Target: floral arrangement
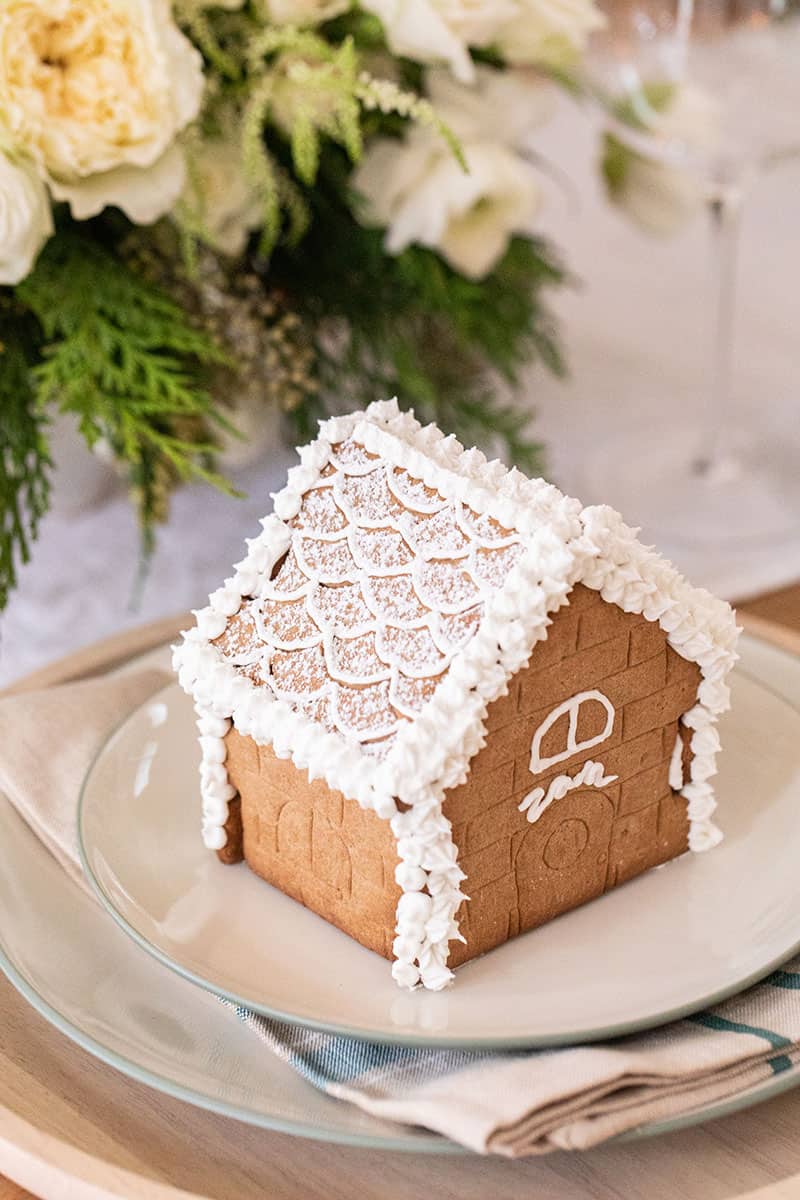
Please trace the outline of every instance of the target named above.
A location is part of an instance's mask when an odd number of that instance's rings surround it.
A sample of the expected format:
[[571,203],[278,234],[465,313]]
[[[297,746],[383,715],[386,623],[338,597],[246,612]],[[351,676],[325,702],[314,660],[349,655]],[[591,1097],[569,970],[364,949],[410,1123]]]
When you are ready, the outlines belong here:
[[500,439],[510,457],[531,469],[537,449],[526,433],[530,415],[502,396],[498,376],[513,384],[520,366],[536,357],[558,372],[562,362],[544,295],[564,277],[557,255],[535,234],[542,176],[530,148],[531,133],[549,112],[554,87],[568,83],[588,35],[601,21],[590,0],[236,0],[2,0],[0,18],[0,606],[4,605],[49,501],[50,453],[47,415],[55,408],[74,414],[89,446],[104,445],[127,473],[148,548],[176,481],[197,477],[227,488],[213,461],[221,442],[255,431],[268,403],[289,412],[302,437],[325,410],[395,393],[469,442]]

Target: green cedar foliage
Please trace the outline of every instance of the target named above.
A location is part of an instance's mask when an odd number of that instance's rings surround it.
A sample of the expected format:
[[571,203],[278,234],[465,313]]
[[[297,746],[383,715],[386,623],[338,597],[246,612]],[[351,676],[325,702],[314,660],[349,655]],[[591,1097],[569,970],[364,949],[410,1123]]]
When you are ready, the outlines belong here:
[[[26,462],[44,451],[43,417],[49,406],[74,414],[90,448],[104,441],[127,471],[142,530],[145,556],[152,550],[155,524],[166,517],[168,493],[174,482],[200,479],[230,492],[227,482],[212,469],[213,425],[226,425],[218,407],[204,388],[205,369],[228,364],[223,352],[206,334],[193,326],[188,315],[155,287],[139,278],[121,259],[86,236],[64,232],[47,244],[30,276],[16,288],[16,301],[26,314],[17,317],[12,337],[19,340],[20,327],[35,318],[41,348],[26,361],[18,348],[2,366],[3,417],[14,412],[6,393],[17,394],[17,424],[22,447],[28,446]],[[31,536],[48,499],[42,487],[22,495],[16,508],[27,510],[27,528]],[[3,521],[3,549],[6,561],[15,544],[24,558],[28,545],[20,537],[13,507]]]
[[[346,165],[336,151],[324,153],[316,187],[306,196],[314,215],[301,246],[278,246],[270,263],[269,278],[290,292],[294,306],[306,316],[311,327],[327,331],[331,324],[341,332],[330,350],[327,335],[317,341],[322,390],[344,408],[396,393],[404,406],[414,406],[421,418],[436,421],[468,445],[499,443],[507,456],[528,473],[541,469],[539,447],[529,440],[530,411],[498,398],[497,377],[516,385],[522,368],[537,359],[559,375],[564,371],[553,319],[544,300],[547,290],[565,281],[565,272],[548,247],[541,241],[515,238],[493,272],[478,282],[456,273],[436,252],[413,245],[394,258],[385,254],[382,231],[360,226],[342,197]],[[324,405],[294,413],[299,437],[309,436]]]
[[28,562],[32,542],[37,536],[38,525],[48,506],[50,465],[44,415],[35,405],[30,367],[36,356],[38,338],[35,323],[7,295],[0,298],[0,611],[5,607],[10,592],[16,583],[18,562]]

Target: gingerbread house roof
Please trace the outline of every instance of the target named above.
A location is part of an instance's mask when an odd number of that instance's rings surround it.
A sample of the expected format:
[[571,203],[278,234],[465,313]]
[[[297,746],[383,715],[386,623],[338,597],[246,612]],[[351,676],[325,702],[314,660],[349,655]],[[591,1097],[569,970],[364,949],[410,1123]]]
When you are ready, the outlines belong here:
[[[486,706],[505,692],[509,679],[522,667],[577,581],[599,590],[605,599],[659,622],[676,651],[699,664],[704,677],[697,702],[713,717],[728,703],[724,678],[735,657],[736,627],[729,606],[685,582],[668,562],[640,544],[612,509],[583,507],[542,480],[531,480],[413,418],[392,401],[322,423],[318,439],[300,451],[300,459],[241,563],[209,601],[174,656],[182,684],[206,714],[225,720],[347,795],[388,818],[431,786],[439,794],[465,780],[471,758],[483,744]],[[219,795],[214,813],[206,813],[207,841],[218,841],[222,809]]]

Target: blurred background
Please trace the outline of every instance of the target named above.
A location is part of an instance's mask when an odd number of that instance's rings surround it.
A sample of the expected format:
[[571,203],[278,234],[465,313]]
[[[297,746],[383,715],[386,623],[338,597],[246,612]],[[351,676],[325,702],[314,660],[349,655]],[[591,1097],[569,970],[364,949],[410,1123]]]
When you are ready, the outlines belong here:
[[[800,580],[800,364],[797,327],[800,240],[796,231],[800,193],[800,44],[793,11],[784,5],[624,3],[607,8],[576,57],[535,64],[547,108],[515,140],[515,154],[536,172],[535,238],[553,247],[569,278],[548,297],[566,369],[562,377],[546,369],[540,358],[520,368],[514,389],[487,365],[495,394],[523,414],[527,439],[541,444],[540,467],[559,487],[589,503],[609,503],[696,582],[736,602]],[[0,621],[0,683],[7,683],[57,655],[136,623],[198,606],[229,571],[291,463],[299,425],[287,420],[279,395],[237,407],[233,382],[231,417],[246,437],[225,437],[219,468],[243,495],[237,499],[196,479],[172,490],[146,569],[142,569],[140,532],[129,501],[131,477],[111,434],[98,438],[91,453],[77,432],[78,406],[50,396],[52,503],[22,564]],[[378,208],[405,188],[417,167],[409,159],[398,177],[356,168],[356,179]],[[457,115],[450,123],[467,148],[502,142]],[[377,217],[386,257],[400,264],[408,250],[390,244],[397,213]],[[507,125],[519,124],[520,104],[542,107],[538,90],[535,102],[520,92],[499,98]],[[519,69],[470,43],[478,72]],[[515,449],[494,438],[491,413],[473,440],[513,458]],[[470,270],[424,231],[414,235],[465,278]],[[453,110],[454,95],[409,68],[420,88]],[[502,304],[502,281],[489,274],[474,284],[487,287],[487,304]],[[353,407],[344,374],[335,381],[333,407]],[[19,293],[35,313],[37,266]],[[477,116],[462,104],[474,125],[490,101],[479,79]],[[458,406],[437,410],[435,401],[424,411],[445,425]],[[317,31],[338,45],[340,15]],[[403,65],[414,50],[391,44],[389,48]],[[395,371],[400,403],[414,404]],[[487,196],[476,197],[470,215],[486,211]],[[480,252],[480,229],[474,226],[470,253]],[[57,214],[51,248],[62,236]],[[402,146],[419,150],[413,131]]]

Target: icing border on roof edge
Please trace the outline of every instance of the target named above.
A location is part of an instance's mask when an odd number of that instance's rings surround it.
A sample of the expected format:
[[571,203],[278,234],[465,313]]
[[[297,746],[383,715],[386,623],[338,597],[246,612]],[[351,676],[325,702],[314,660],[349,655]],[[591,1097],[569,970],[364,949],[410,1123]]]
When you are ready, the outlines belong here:
[[[225,585],[214,593],[173,656],[181,685],[195,699],[202,752],[203,838],[211,849],[224,847],[228,802],[235,793],[226,776],[224,735],[232,718],[240,732],[273,746],[275,753],[392,822],[401,861],[395,877],[404,892],[398,905],[393,974],[400,985],[442,988],[453,976],[447,965],[449,940],[460,936],[455,915],[464,896],[450,824],[441,811],[444,792],[466,780],[471,759],[485,743],[487,706],[506,692],[509,679],[525,665],[556,611],[578,581],[600,592],[604,599],[661,625],[673,650],[699,665],[703,677],[696,704],[682,719],[692,731],[690,780],[681,790],[688,804],[690,850],[702,851],[718,843],[722,835],[710,819],[716,805],[711,784],[719,740],[713,725],[729,700],[725,679],[736,658],[737,629],[731,607],[702,589],[692,587],[669,562],[641,543],[615,510],[603,506],[584,509],[545,481],[529,479],[425,425],[390,401],[320,424],[320,437],[300,451],[300,464],[289,471],[286,487],[274,496],[275,515],[264,519],[260,536],[248,542],[248,554]],[[273,699],[227,663],[210,643],[288,547],[293,533],[285,522],[297,513],[305,490],[313,486],[333,444],[349,436],[441,492],[518,529],[526,551],[488,603],[478,633],[453,660],[447,677],[415,720],[400,730],[386,761],[379,763],[337,733],[328,733],[284,701]],[[411,807],[398,813],[395,797]]]
[[697,664],[702,676],[696,704],[681,717],[682,724],[693,731],[690,744],[693,753],[689,781],[679,792],[687,800],[689,821],[689,849],[700,853],[719,843],[723,835],[710,818],[717,806],[710,780],[716,773],[716,754],[721,746],[715,726],[718,717],[730,707],[730,695],[726,679],[738,657],[736,650],[739,632],[732,607],[704,589],[692,586],[669,561],[637,540],[637,531],[625,525],[619,513],[607,506],[586,507],[581,516],[584,532],[576,549],[582,565],[575,581],[599,591],[604,600],[659,624],[670,646],[682,657]]

